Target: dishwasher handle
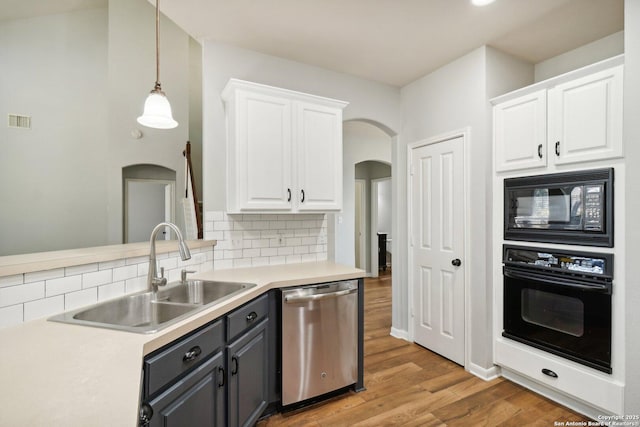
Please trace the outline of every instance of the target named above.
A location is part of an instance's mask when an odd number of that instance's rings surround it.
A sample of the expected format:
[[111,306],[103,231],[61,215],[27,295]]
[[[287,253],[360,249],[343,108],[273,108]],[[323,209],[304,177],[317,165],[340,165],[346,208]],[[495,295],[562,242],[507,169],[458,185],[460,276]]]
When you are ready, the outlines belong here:
[[304,302],[317,301],[321,300],[334,298],[351,294],[356,293],[358,289],[356,288],[352,288],[329,293],[323,293],[304,295],[299,296],[297,295],[284,295],[284,303],[300,303]]

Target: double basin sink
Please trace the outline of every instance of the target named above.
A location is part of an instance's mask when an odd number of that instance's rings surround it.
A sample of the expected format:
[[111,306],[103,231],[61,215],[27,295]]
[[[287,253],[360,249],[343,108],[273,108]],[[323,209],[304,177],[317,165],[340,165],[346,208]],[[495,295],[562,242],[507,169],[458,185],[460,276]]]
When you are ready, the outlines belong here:
[[63,313],[48,319],[52,321],[113,329],[141,333],[153,333],[169,326],[212,305],[219,303],[257,285],[254,284],[213,281],[189,280],[184,283],[169,286],[155,293],[148,291],[134,294],[103,302],[90,307]]

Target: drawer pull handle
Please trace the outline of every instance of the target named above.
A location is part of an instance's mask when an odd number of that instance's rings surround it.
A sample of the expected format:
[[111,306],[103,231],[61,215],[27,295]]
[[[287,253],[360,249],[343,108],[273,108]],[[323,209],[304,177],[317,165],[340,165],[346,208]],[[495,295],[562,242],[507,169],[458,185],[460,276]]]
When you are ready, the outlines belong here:
[[246,316],[246,320],[248,323],[252,322],[256,320],[258,316],[256,312],[251,312]]
[[184,354],[183,359],[184,362],[191,362],[197,359],[200,355],[202,351],[200,347],[196,346],[192,348],[189,351]]
[[220,388],[224,386],[225,384],[225,372],[224,368],[220,367],[218,367],[218,371],[220,379],[218,383],[218,387]]
[[541,160],[543,157],[542,150],[543,146],[544,145],[540,144],[538,146],[538,156]]
[[560,141],[556,141],[555,146],[555,154],[558,156],[560,156],[560,152],[559,148],[560,144]]
[[541,372],[546,375],[553,378],[558,378],[558,375],[553,371],[549,369],[544,368]]
[[233,356],[232,359],[233,366],[231,374],[232,376],[237,374],[238,372],[239,367],[238,360],[236,356]]

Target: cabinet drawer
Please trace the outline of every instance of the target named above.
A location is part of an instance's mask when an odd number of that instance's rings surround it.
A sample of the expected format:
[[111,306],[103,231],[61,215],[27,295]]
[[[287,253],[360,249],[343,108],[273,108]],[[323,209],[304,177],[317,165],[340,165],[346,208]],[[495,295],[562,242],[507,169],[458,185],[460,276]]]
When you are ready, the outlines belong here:
[[227,340],[231,340],[243,332],[248,328],[258,323],[268,315],[268,293],[262,296],[244,306],[239,308],[227,316]]
[[145,377],[145,395],[149,396],[186,371],[197,365],[223,346],[225,342],[224,335],[223,319],[221,319],[185,338],[180,340],[161,352],[145,359],[144,363]]
[[496,341],[495,352],[495,360],[496,364],[533,380],[538,383],[595,407],[617,414],[623,413],[623,394],[624,386],[616,381],[608,375],[591,369],[576,366],[569,361],[564,361],[552,355],[544,353],[536,349],[529,349],[519,343],[500,338]]

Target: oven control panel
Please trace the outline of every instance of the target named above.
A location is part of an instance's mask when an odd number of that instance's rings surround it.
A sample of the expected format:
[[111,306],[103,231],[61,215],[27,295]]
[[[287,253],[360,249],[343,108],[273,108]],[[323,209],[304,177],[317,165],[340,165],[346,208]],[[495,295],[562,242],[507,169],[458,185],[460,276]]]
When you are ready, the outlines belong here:
[[609,254],[599,254],[579,252],[568,253],[539,248],[530,248],[511,246],[505,246],[504,251],[504,262],[509,265],[516,266],[531,266],[539,269],[558,270],[577,273],[583,273],[591,275],[610,275],[612,270],[613,255]]

